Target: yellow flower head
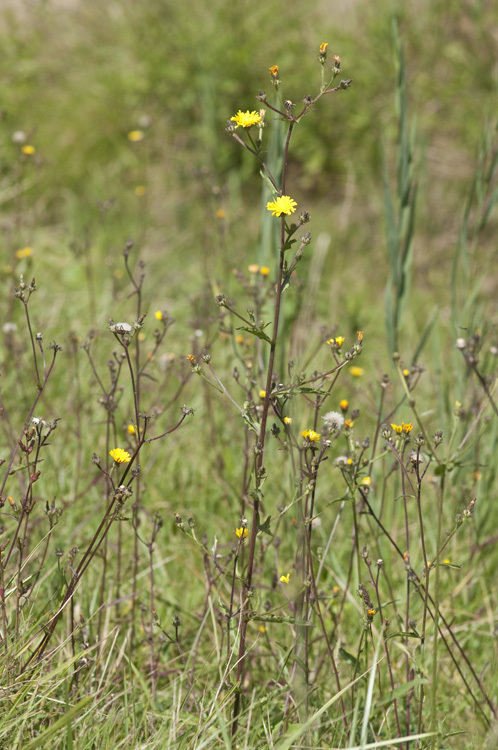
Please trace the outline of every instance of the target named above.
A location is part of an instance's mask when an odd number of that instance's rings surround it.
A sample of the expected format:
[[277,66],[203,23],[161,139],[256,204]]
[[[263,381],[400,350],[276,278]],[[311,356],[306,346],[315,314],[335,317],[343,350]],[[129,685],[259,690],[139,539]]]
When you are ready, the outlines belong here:
[[391,427],[396,434],[401,434],[403,427],[402,429],[402,425],[397,425],[393,423],[391,423]]
[[226,211],[223,209],[218,209],[216,212],[216,217],[221,220],[222,218],[223,220],[226,216]]
[[443,561],[445,565],[449,565],[450,564],[450,560],[449,558],[445,558],[447,559],[443,559],[445,560]]
[[339,348],[341,347],[345,340],[343,336],[339,336],[335,338],[335,342]]
[[259,392],[259,397],[262,399],[264,399],[266,395],[266,391],[263,389],[262,388]]
[[284,417],[284,420],[283,420],[286,425],[291,425],[292,423],[292,418],[290,417]]
[[361,377],[364,373],[364,369],[360,367],[355,366],[351,366],[349,369],[350,372],[353,377]]
[[244,128],[248,128],[254,125],[262,122],[262,118],[260,113],[256,111],[249,111],[243,112],[239,110],[236,115],[232,116],[230,119],[236,123],[236,128],[240,126]]
[[283,583],[289,583],[290,577],[290,573],[286,574],[288,575],[281,575],[280,577],[280,581]]
[[369,486],[371,486],[371,477],[369,476],[362,478],[362,485]]
[[159,310],[155,312],[154,315],[157,320],[160,321],[163,319],[163,313]]
[[320,56],[324,58],[326,57],[327,51],[328,43],[321,43],[319,48]]
[[345,427],[352,429],[354,425],[354,421],[350,419],[346,419],[344,423]]
[[245,343],[244,342],[244,337],[241,335],[237,335],[235,338],[236,343],[241,344]]
[[406,423],[402,422],[402,431],[406,434],[408,435],[412,430],[413,429],[413,425],[410,423]]
[[259,272],[259,265],[257,264],[252,264],[248,266],[248,269],[250,273],[255,274]]
[[266,633],[266,627],[264,625],[260,625],[259,627],[259,631],[263,634]]
[[277,79],[278,77],[279,68],[278,65],[274,65],[269,68],[271,75],[274,79]]
[[407,368],[403,369],[402,373],[405,378],[408,378],[410,374],[410,372]]
[[240,538],[244,539],[246,538],[249,532],[250,531],[246,528],[242,527],[235,529],[235,533],[240,540]]
[[136,196],[141,197],[145,195],[146,193],[146,187],[142,185],[137,185],[139,186],[136,186],[134,191],[136,195]]
[[34,146],[28,144],[21,146],[21,152],[26,155],[32,155],[34,154],[36,150]]
[[264,266],[260,268],[260,274],[264,276],[268,276],[270,272],[270,270],[268,267]]
[[349,407],[349,403],[347,399],[342,399],[339,404],[340,408],[343,412],[347,411],[348,407]]
[[114,461],[119,464],[122,463],[127,463],[131,461],[131,457],[129,453],[125,450],[118,448],[110,450],[110,454]]
[[363,340],[364,335],[362,331],[358,331],[357,334],[357,338],[358,342],[362,342]]
[[136,432],[135,428],[133,424],[129,424],[127,428],[129,434],[131,435],[135,435],[136,433]]
[[315,442],[319,441],[320,437],[320,434],[310,429],[308,429],[300,433],[305,440],[307,440],[311,442]]
[[28,247],[25,247],[25,248],[17,250],[15,253],[16,258],[19,259],[30,257],[33,253],[32,248]]
[[140,130],[131,130],[127,135],[128,140],[131,142],[138,142],[144,139],[144,132]]
[[297,204],[293,199],[288,196],[279,196],[273,201],[267,203],[267,210],[272,211],[272,216],[276,216],[280,217],[282,214],[290,215],[295,212]]

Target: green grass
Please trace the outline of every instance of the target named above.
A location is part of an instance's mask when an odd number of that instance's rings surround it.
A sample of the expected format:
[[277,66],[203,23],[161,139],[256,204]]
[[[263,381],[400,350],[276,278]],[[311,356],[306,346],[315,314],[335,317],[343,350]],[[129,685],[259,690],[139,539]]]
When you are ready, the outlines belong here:
[[[20,438],[31,454],[18,449],[2,494],[1,536],[5,605],[0,621],[2,663],[0,747],[21,748],[307,748],[383,747],[493,748],[496,741],[496,523],[494,515],[498,421],[496,413],[497,282],[497,150],[495,42],[497,11],[481,3],[461,12],[447,2],[343,4],[332,17],[328,6],[228,3],[88,2],[64,8],[48,3],[2,11],[0,207],[3,239],[0,263],[2,342],[0,349],[0,482]],[[309,497],[300,432],[313,426],[315,393],[294,394],[285,405],[296,447],[292,454],[270,432],[279,419],[270,409],[260,522],[271,516],[269,531],[257,535],[254,577],[245,667],[238,685],[238,646],[239,610],[249,555],[249,536],[240,549],[234,532],[244,515],[252,526],[254,439],[233,402],[193,372],[186,356],[193,353],[206,379],[217,386],[216,377],[253,422],[261,418],[269,347],[213,300],[222,293],[241,316],[272,321],[280,223],[267,213],[256,161],[224,131],[227,119],[239,109],[256,109],[259,88],[273,95],[268,68],[278,63],[285,97],[297,105],[320,87],[318,45],[325,40],[342,59],[342,78],[353,78],[352,88],[322,99],[294,130],[285,189],[310,216],[311,241],[284,296],[275,367],[278,382],[288,384],[335,366],[327,340],[342,334],[346,340],[339,361],[364,331],[360,378],[344,368],[315,425],[344,398],[357,413],[352,434],[341,433],[319,467],[309,554],[305,552],[303,508]],[[148,367],[141,383],[139,412],[149,414],[148,437],[160,435],[176,426],[184,403],[194,410],[177,430],[139,450],[140,476],[52,631],[40,661],[32,660],[111,501],[112,492],[91,455],[110,471],[109,448],[135,449],[127,426],[135,420],[133,389],[122,346],[109,330],[108,320],[131,322],[147,312],[140,339],[134,338],[129,351]],[[420,431],[427,436],[421,451],[431,466],[419,488],[427,560],[449,539],[429,581],[443,618],[440,636],[427,612],[425,644],[418,639],[424,623],[424,558],[416,499],[407,500],[410,563],[400,557],[407,549],[403,497],[417,476],[401,470],[381,425],[413,423],[409,452]],[[51,341],[63,347],[42,393],[43,359],[36,343],[37,378],[23,303],[12,294],[21,274],[38,285],[27,305],[33,333],[42,332],[47,367],[52,360]],[[37,432],[22,429],[38,394],[33,416],[60,420],[38,458]],[[378,610],[371,623],[357,588],[364,583],[376,609],[374,578],[378,573],[382,613],[391,625],[384,631]],[[302,619],[312,587],[302,569],[312,559],[325,631],[315,601]],[[122,257],[130,238],[129,265],[136,283],[144,273],[140,295],[135,294]],[[34,509],[22,515],[23,556],[13,539],[27,497]],[[36,153],[25,156],[11,137],[22,130]],[[335,465],[338,455],[352,455],[357,477]],[[410,243],[404,231],[416,184],[417,197]],[[403,50],[405,78],[401,78],[393,18]],[[159,310],[175,319],[166,332],[153,314]],[[253,263],[270,266],[269,278],[247,272]],[[373,479],[365,501],[357,486],[367,474]],[[394,349],[410,373],[407,381],[391,358]],[[232,737],[233,710],[240,694],[238,732]],[[471,520],[455,520],[476,497]],[[407,610],[407,564],[419,578],[411,582]],[[396,737],[426,733],[419,745]],[[268,111],[265,143],[277,124]],[[144,139],[133,144],[126,134],[143,129]],[[433,448],[435,430],[443,430],[442,446]],[[35,479],[26,468],[27,458],[41,474]],[[33,254],[19,259],[15,252],[27,246]],[[416,135],[409,148],[410,123],[416,122]],[[114,400],[103,404],[101,383]],[[340,696],[331,660],[339,669]],[[275,135],[271,155],[281,148]]]

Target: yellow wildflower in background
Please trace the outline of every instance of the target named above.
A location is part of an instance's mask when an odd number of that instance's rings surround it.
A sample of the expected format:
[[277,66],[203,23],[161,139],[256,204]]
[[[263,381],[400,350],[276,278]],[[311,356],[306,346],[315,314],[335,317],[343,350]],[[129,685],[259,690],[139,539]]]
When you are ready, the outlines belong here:
[[265,276],[269,275],[270,271],[270,270],[268,267],[264,266],[260,268],[260,274],[264,276]]
[[279,217],[283,214],[290,215],[296,210],[297,204],[293,199],[288,196],[279,196],[273,201],[267,203],[267,210],[272,211],[272,216],[277,216]]
[[369,486],[371,486],[371,477],[369,476],[362,478],[362,485]]
[[319,49],[320,54],[322,57],[326,57],[327,51],[328,43],[321,43]]
[[248,266],[248,268],[249,272],[255,274],[259,272],[259,265],[257,264],[252,264]]
[[119,448],[110,450],[110,454],[114,461],[119,464],[122,463],[127,463],[131,461],[131,457],[128,452]]
[[256,111],[249,111],[243,112],[239,110],[236,115],[232,116],[230,119],[236,123],[236,127],[243,126],[241,127],[248,128],[257,124],[261,123],[262,119],[261,114]]
[[272,77],[276,79],[278,77],[279,69],[278,65],[273,65],[275,66],[271,66],[269,69],[270,72]]
[[216,217],[221,220],[222,218],[223,220],[226,216],[226,213],[224,209],[218,209],[216,212]]
[[21,146],[21,152],[26,155],[32,155],[34,154],[36,150],[34,146],[28,144]]
[[363,375],[364,373],[364,369],[360,367],[356,366],[352,366],[348,369],[353,377],[359,377]]
[[292,418],[290,417],[284,417],[284,420],[283,420],[286,425],[291,425],[292,423]]
[[244,342],[244,337],[241,335],[237,335],[235,338],[236,343],[241,344],[245,343]]
[[140,130],[131,130],[127,135],[128,140],[131,142],[138,142],[144,139],[144,132]]
[[320,437],[320,434],[310,429],[308,429],[300,433],[305,440],[307,440],[311,442],[315,442],[319,441]]
[[155,318],[159,321],[160,321],[163,319],[163,315],[161,311],[159,310],[157,310],[154,314]]
[[133,424],[129,424],[127,428],[129,434],[131,435],[135,435],[136,431],[134,426]]
[[33,252],[31,247],[25,247],[25,248],[17,250],[15,253],[16,258],[21,259],[31,256]]
[[342,411],[347,411],[349,404],[348,400],[344,399],[340,401],[339,405]]
[[288,575],[281,575],[280,577],[280,581],[284,583],[289,583],[290,577],[290,573],[286,574]]
[[344,423],[345,427],[352,429],[354,425],[354,421],[350,419],[346,419]]
[[146,193],[146,187],[142,185],[139,185],[135,187],[135,191],[136,196],[141,197],[145,195]]
[[247,528],[241,527],[236,529],[235,528],[235,533],[240,540],[240,538],[245,539],[247,536],[249,531]]
[[266,395],[266,391],[263,389],[262,388],[259,392],[259,397],[262,399],[264,399]]
[[394,431],[397,434],[401,434],[402,430],[402,425],[397,425],[393,423],[391,423],[391,427]]

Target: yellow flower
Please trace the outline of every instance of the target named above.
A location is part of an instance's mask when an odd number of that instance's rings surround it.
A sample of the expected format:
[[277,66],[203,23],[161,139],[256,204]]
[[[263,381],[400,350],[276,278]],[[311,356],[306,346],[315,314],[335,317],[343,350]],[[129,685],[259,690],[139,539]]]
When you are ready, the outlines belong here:
[[259,272],[259,265],[255,264],[252,264],[248,266],[248,268],[249,272],[255,274]]
[[320,46],[319,50],[320,54],[322,57],[326,57],[327,51],[328,43],[321,43]]
[[413,425],[410,423],[406,423],[402,422],[402,430],[403,432],[404,430],[405,434],[409,434],[412,430],[413,429]]
[[275,80],[278,76],[279,69],[278,65],[274,65],[269,68],[269,70],[271,74],[271,75]]
[[371,477],[369,476],[362,478],[362,485],[371,486]]
[[163,315],[161,311],[159,310],[155,312],[154,315],[157,320],[160,321],[163,319]]
[[239,344],[243,344],[244,342],[244,338],[242,335],[238,335],[235,337],[235,341]]
[[144,132],[140,130],[131,130],[127,135],[128,140],[132,142],[138,142],[144,139]]
[[32,155],[34,154],[36,150],[34,146],[26,144],[21,147],[21,152],[26,155]]
[[280,577],[280,581],[284,583],[289,583],[290,575],[290,573],[286,574],[288,575],[281,575]]
[[443,559],[445,560],[443,561],[445,565],[449,565],[450,564],[450,560],[449,558],[445,558],[447,559]]
[[339,405],[342,411],[347,411],[349,404],[348,400],[344,399],[340,401]]
[[146,187],[142,185],[139,185],[135,187],[135,194],[139,197],[141,197],[145,195],[146,191]]
[[374,614],[375,616],[376,610],[373,608],[369,608],[367,611],[367,615],[369,618],[373,618]]
[[266,395],[266,391],[263,389],[262,388],[259,392],[259,397],[262,399],[264,399]]
[[364,339],[363,338],[364,335],[362,331],[358,331],[357,334],[357,338],[358,342],[360,342]]
[[276,216],[280,217],[282,214],[291,215],[296,209],[297,203],[293,199],[288,196],[279,196],[273,201],[267,203],[267,210],[272,211],[272,216]]
[[240,538],[245,539],[247,536],[249,531],[247,528],[241,527],[236,529],[235,528],[235,533],[240,540]]
[[248,128],[253,125],[261,123],[262,119],[261,114],[256,111],[249,111],[243,112],[239,110],[236,115],[229,118],[236,123],[236,127],[243,126],[241,127]]
[[32,248],[28,247],[25,247],[25,248],[17,250],[15,253],[16,258],[21,259],[28,257],[29,257],[33,254]]
[[407,368],[403,369],[402,373],[405,378],[408,378],[410,374],[410,372]]
[[393,423],[391,423],[391,426],[395,433],[397,434],[401,434],[403,428],[402,425],[397,425]]
[[129,453],[125,450],[118,448],[110,450],[110,454],[114,461],[119,464],[122,463],[127,463],[131,461],[131,457]]
[[341,347],[345,340],[343,336],[340,336],[335,338],[335,342],[339,348],[340,347]]
[[354,425],[354,421],[350,419],[346,419],[344,423],[345,427],[352,429]]
[[226,214],[225,210],[221,209],[218,209],[216,213],[216,217],[221,220],[225,218]]
[[320,437],[320,434],[310,429],[308,429],[300,433],[305,440],[307,440],[311,442],[315,442],[319,441]]
[[260,268],[260,274],[264,276],[265,276],[269,275],[270,271],[270,270],[268,267],[264,266]]
[[350,372],[353,377],[359,377],[363,375],[364,373],[364,369],[360,367],[355,366],[351,366],[349,369]]
[[129,434],[131,435],[135,435],[136,433],[136,432],[135,428],[133,424],[129,424],[127,428]]
[[286,425],[291,425],[292,423],[292,418],[290,417],[284,417],[284,420],[283,420]]
[[266,627],[264,625],[260,625],[259,627],[259,631],[263,634],[266,633]]

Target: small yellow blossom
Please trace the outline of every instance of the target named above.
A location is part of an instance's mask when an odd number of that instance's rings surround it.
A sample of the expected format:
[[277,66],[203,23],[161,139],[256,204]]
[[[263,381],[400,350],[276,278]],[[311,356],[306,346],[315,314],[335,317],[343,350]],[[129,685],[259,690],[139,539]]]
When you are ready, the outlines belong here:
[[8,501],[11,506],[14,506],[15,504],[15,503],[14,499],[10,496],[8,496]]
[[406,434],[408,435],[412,430],[413,429],[413,425],[410,423],[406,423],[402,422],[402,431]]
[[128,140],[131,142],[138,142],[144,139],[144,132],[140,130],[131,130],[127,135]]
[[226,216],[226,213],[224,209],[218,209],[216,212],[216,217],[221,220],[222,218],[223,220]]
[[363,375],[364,373],[364,369],[360,367],[356,366],[352,366],[348,369],[353,377],[359,377]]
[[475,471],[472,476],[474,477],[472,478],[476,481],[480,480],[482,476],[481,472],[477,471]]
[[362,485],[371,486],[371,477],[369,476],[362,478]]
[[342,399],[339,403],[340,409],[344,412],[348,410],[349,404],[348,400],[344,399]]
[[264,625],[260,625],[259,627],[259,631],[263,634],[266,633],[266,627]]
[[408,378],[410,374],[410,370],[409,370],[405,368],[405,369],[402,370],[402,373],[405,378]]
[[280,577],[280,581],[284,583],[289,583],[290,577],[290,573],[286,574],[288,575],[281,575]]
[[343,336],[339,336],[335,338],[335,342],[339,348],[341,347],[344,342],[345,338]]
[[32,155],[34,154],[36,150],[34,146],[28,144],[21,146],[21,152],[26,155]]
[[320,437],[320,434],[310,429],[308,429],[300,433],[305,440],[307,440],[311,442],[315,442],[319,441]]
[[133,424],[129,424],[127,428],[129,434],[131,435],[135,435],[136,433],[136,432],[135,428]]
[[31,256],[33,252],[31,247],[26,247],[16,251],[15,254],[16,258],[21,259],[26,258]]
[[357,334],[357,338],[358,342],[362,342],[364,336],[363,331],[358,331]]
[[188,356],[187,354],[187,358],[191,364],[191,365],[195,365],[196,364],[196,360],[194,355],[193,354],[189,354]]
[[346,428],[352,429],[354,425],[354,421],[350,419],[346,419],[344,424]]
[[154,313],[155,318],[159,321],[160,321],[163,319],[163,315],[162,311],[158,310]]
[[393,423],[391,423],[391,427],[396,434],[401,434],[402,430],[402,425],[397,425]]
[[[348,458],[347,460],[347,464],[350,465],[354,464],[353,463],[353,459],[352,458]],[[347,420],[345,421],[351,422],[351,420]]]
[[253,125],[261,123],[262,119],[261,114],[256,111],[249,111],[243,112],[239,110],[236,115],[229,118],[236,123],[236,128],[240,126],[247,128],[251,127]]
[[367,611],[367,615],[369,618],[373,618],[374,614],[375,616],[376,610],[373,608],[369,608]]
[[264,399],[266,395],[266,391],[264,389],[260,389],[262,390],[259,390],[259,397],[262,399]]
[[291,425],[292,423],[292,418],[290,417],[284,417],[284,419],[283,420],[286,425]]
[[244,337],[241,335],[237,335],[235,338],[236,343],[241,344],[245,343],[244,342]]
[[259,272],[259,265],[255,264],[252,264],[248,266],[248,268],[249,272],[255,274]]
[[260,268],[260,274],[264,276],[265,276],[269,275],[270,271],[270,270],[268,267],[264,266]]
[[320,54],[322,57],[326,57],[327,51],[328,43],[321,43],[320,46],[319,50]]
[[268,211],[272,211],[272,216],[276,216],[279,217],[283,214],[290,215],[296,211],[297,203],[293,199],[288,196],[278,196],[274,201],[268,202],[266,207]]
[[447,559],[443,559],[445,560],[443,561],[445,565],[449,565],[450,564],[450,560],[449,558],[445,558]]
[[136,186],[134,191],[136,195],[136,196],[141,197],[145,195],[147,191],[145,186],[141,185],[137,185],[139,186]]
[[426,565],[429,570],[432,564],[432,562],[431,561],[427,561]]
[[131,461],[131,457],[129,453],[125,450],[118,448],[110,450],[110,454],[114,461],[119,464],[122,463],[127,463]]
[[242,527],[235,529],[235,533],[240,540],[240,538],[244,539],[246,538],[249,532],[250,531],[246,528]]
[[269,68],[271,75],[274,79],[278,78],[279,69],[278,65],[274,65]]

